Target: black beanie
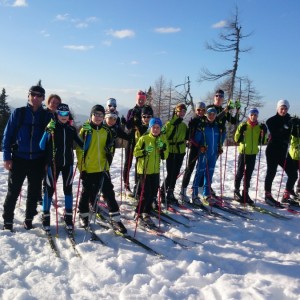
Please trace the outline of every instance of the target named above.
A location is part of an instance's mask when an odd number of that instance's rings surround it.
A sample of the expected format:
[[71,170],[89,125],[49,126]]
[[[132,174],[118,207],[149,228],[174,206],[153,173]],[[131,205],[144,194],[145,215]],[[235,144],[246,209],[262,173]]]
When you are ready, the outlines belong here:
[[93,113],[98,112],[102,112],[104,116],[105,114],[105,110],[103,106],[101,105],[96,105],[92,107],[90,115],[91,117]]
[[29,89],[29,93],[34,92],[39,93],[44,96],[45,96],[45,89],[40,86],[33,86]]
[[143,107],[141,111],[142,115],[153,115],[153,110],[151,106],[150,106],[147,105]]

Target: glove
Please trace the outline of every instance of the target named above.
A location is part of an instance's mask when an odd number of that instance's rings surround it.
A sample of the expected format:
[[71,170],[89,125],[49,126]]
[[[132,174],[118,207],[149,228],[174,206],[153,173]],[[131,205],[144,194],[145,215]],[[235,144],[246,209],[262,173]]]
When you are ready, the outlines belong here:
[[200,151],[201,153],[205,153],[207,151],[207,147],[203,145],[201,146],[200,147]]
[[126,118],[122,115],[121,119],[121,123],[122,125],[126,125]]
[[162,126],[161,130],[161,134],[165,134],[166,133],[166,129],[165,126]]
[[238,111],[241,107],[241,105],[240,100],[236,100],[235,102],[235,106]]
[[160,157],[163,161],[165,159],[164,155],[164,151],[162,150],[160,150]]
[[46,131],[50,133],[53,133],[55,129],[56,125],[55,121],[52,119],[51,120],[48,124],[46,128]]
[[156,141],[156,144],[159,149],[163,149],[164,145],[164,144],[159,137]]
[[235,108],[235,105],[232,100],[229,100],[228,104],[227,105],[228,109],[230,110]]
[[145,155],[147,155],[151,153],[153,151],[154,147],[150,144],[149,145],[145,147],[144,152]]
[[247,129],[247,124],[246,123],[244,124],[240,127],[240,135],[244,135],[244,133]]
[[88,121],[84,123],[82,127],[83,131],[88,132],[86,133],[91,133],[92,132],[92,128],[89,122]]
[[220,156],[223,152],[223,149],[220,145],[218,148],[218,153]]
[[297,126],[298,125],[299,127],[300,123],[300,119],[296,117],[294,117],[289,120],[289,125],[292,126]]
[[265,135],[267,132],[267,126],[266,125],[262,123],[260,126],[260,128],[263,132]]
[[85,180],[87,176],[87,175],[86,171],[82,171],[80,175],[80,179],[83,180]]

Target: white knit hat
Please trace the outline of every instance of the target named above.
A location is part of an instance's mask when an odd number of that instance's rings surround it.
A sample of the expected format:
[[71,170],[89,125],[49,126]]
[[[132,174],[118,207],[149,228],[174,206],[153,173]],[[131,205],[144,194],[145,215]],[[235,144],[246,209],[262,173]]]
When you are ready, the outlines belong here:
[[288,101],[286,100],[282,100],[284,99],[280,100],[277,102],[277,109],[278,109],[282,106],[286,106],[288,110],[290,106],[290,105]]

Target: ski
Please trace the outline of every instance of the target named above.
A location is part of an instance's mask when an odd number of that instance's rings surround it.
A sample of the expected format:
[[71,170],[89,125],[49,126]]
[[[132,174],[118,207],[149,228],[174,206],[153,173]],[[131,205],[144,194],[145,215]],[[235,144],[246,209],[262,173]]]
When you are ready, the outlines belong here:
[[269,215],[278,219],[289,220],[290,218],[285,216],[272,211],[261,207],[259,206],[252,206],[252,208],[253,210],[258,212],[261,213]]
[[68,229],[65,225],[64,227],[67,234],[67,237],[70,242],[71,245],[74,252],[77,257],[82,258],[82,257],[80,253],[77,248],[77,243],[75,239],[73,230]]
[[[95,232],[95,231],[91,225],[90,223],[88,227],[83,227],[87,234],[91,235],[90,236],[89,240],[95,242],[100,242],[103,246],[107,246],[107,245]],[[85,239],[84,240],[85,242]]]
[[180,206],[176,204],[173,204],[168,206],[168,211],[172,212],[184,218],[189,221],[195,221],[194,217],[188,216],[180,211]]
[[159,214],[164,217],[172,221],[177,224],[181,225],[187,228],[191,227],[185,223],[182,222],[170,216],[170,215],[163,211],[157,212],[159,211],[155,210],[154,209],[153,214],[157,214],[157,218],[159,215]]
[[108,220],[99,213],[97,213],[96,216],[96,223],[101,227],[108,230],[111,229],[112,229],[115,235],[119,236],[141,247],[145,250],[149,252],[151,254],[158,257],[163,258],[163,255],[159,253],[145,244],[140,241],[134,237],[126,233],[126,234],[116,231],[109,225]]
[[[227,208],[235,210],[238,212],[242,214],[247,215],[251,214],[251,211],[247,210],[245,210],[245,207],[250,207],[252,206],[248,204],[246,204],[246,206],[242,203],[238,202],[237,200],[233,198],[216,196],[214,197],[217,201],[218,205],[224,206],[225,207],[229,207]],[[238,206],[234,205],[233,206],[232,201],[236,202],[240,205]]]
[[221,219],[228,222],[232,221],[231,219],[221,214],[211,210],[210,208],[206,206],[201,203],[202,204],[193,203],[189,203],[190,206],[197,209],[197,208],[202,210],[203,211],[207,214],[216,218]]
[[44,231],[43,229],[43,231],[45,234],[48,242],[53,253],[59,258],[60,258],[60,253],[58,248],[54,240],[53,236],[50,231]]

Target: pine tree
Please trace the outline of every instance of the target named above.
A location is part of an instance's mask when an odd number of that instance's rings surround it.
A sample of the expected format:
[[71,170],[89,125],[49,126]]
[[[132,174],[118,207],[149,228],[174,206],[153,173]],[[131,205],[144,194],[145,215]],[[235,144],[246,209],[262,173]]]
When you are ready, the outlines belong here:
[[10,116],[11,111],[6,101],[6,98],[9,96],[5,94],[7,93],[3,87],[0,97],[0,142],[1,140],[0,146],[0,150],[2,150],[2,142],[4,130],[7,122]]

